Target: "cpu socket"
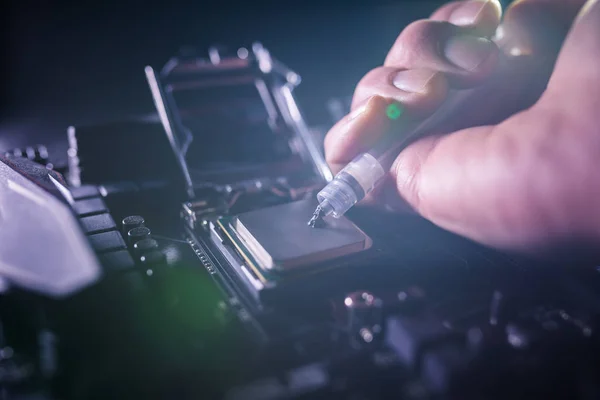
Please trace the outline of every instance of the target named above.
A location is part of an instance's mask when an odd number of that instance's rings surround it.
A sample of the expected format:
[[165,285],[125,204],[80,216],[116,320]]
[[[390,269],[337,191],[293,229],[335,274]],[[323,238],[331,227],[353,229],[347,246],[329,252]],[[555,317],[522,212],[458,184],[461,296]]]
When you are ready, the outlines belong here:
[[323,226],[319,228],[312,228],[306,224],[316,205],[316,200],[309,199],[293,202],[252,211],[229,217],[221,217],[211,227],[213,241],[218,245],[231,263],[254,289],[259,291],[302,279],[335,267],[336,262],[371,248],[372,240],[350,220],[345,217],[338,218],[326,217]]
[[[316,192],[334,177],[325,160],[317,131],[307,125],[293,95],[293,90],[301,81],[300,76],[275,59],[259,42],[248,48],[241,48],[234,54],[214,48],[209,51],[209,59],[203,59],[194,54],[182,54],[170,60],[159,73],[148,66],[146,76],[159,116],[179,165],[185,188],[182,215],[191,240],[205,267],[214,274],[226,290],[237,296],[242,286],[261,301],[270,293],[279,292],[281,298],[291,297],[292,287],[300,293],[314,293],[315,284],[334,283],[334,279],[322,278],[325,271],[344,270],[340,266],[356,263],[358,253],[363,254],[371,247],[371,239],[347,218],[326,218],[324,226],[316,229],[308,226],[307,222],[316,207]],[[214,266],[208,261],[214,257]],[[299,284],[310,281],[310,285]]]

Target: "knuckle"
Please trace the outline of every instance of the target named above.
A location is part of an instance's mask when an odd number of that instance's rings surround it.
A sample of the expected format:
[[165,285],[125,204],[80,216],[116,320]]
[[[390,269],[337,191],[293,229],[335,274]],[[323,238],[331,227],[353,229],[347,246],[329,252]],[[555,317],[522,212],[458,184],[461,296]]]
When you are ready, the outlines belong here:
[[400,65],[408,67],[414,64],[428,53],[437,53],[439,44],[444,31],[448,29],[449,24],[445,22],[429,20],[420,20],[412,23],[405,28],[399,36],[386,57],[385,65]]
[[360,80],[355,89],[353,96],[352,109],[356,108],[360,105],[364,104],[367,100],[378,96],[382,98],[386,98],[393,97],[390,93],[393,86],[391,81],[393,73],[398,69],[382,66],[371,70]]
[[400,36],[412,41],[415,43],[422,43],[435,38],[436,34],[440,30],[439,28],[441,25],[439,21],[428,20],[426,19],[424,20],[419,20],[412,23],[407,26]]
[[378,88],[385,84],[388,84],[389,82],[388,76],[390,73],[389,69],[385,67],[378,67],[373,69],[366,74],[362,78],[357,85],[355,91],[355,98],[364,98],[365,93],[371,93]]

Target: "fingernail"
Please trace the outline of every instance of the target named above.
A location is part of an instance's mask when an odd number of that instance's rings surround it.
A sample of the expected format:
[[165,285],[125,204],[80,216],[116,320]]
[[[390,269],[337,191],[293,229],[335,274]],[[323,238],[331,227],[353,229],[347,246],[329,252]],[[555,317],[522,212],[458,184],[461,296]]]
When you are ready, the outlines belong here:
[[494,46],[492,42],[484,38],[466,35],[461,36],[456,36],[452,37],[446,42],[444,50],[445,57],[454,64],[459,67],[469,71],[474,71],[489,57],[493,54]]
[[477,21],[481,13],[489,3],[494,3],[494,0],[479,0],[477,1],[467,1],[461,6],[452,12],[449,18],[449,22],[453,24],[461,26],[465,26],[474,25]]
[[398,72],[393,78],[392,82],[395,87],[403,91],[411,93],[425,93],[428,83],[432,80],[436,73],[431,71],[423,70],[407,70]]

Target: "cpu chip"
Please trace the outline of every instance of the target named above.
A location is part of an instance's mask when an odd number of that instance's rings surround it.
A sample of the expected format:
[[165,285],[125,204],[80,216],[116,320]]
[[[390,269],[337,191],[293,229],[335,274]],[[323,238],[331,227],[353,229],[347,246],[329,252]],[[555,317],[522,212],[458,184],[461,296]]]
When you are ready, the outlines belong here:
[[317,203],[313,200],[304,200],[248,212],[239,215],[231,221],[231,226],[246,249],[261,269],[282,272],[294,270],[352,254],[368,249],[372,243],[371,239],[346,217],[336,218],[326,216],[323,227],[312,228],[307,225],[307,221],[314,211]]

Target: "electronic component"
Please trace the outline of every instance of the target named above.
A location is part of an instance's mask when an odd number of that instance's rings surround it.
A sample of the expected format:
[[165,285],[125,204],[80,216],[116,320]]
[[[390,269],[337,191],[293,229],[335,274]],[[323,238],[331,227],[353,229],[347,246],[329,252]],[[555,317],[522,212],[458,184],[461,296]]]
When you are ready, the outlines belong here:
[[[34,162],[45,166],[49,164],[48,155],[48,151],[45,145],[37,145],[35,146],[29,146],[24,149],[16,148],[5,152],[5,157],[22,157]],[[50,168],[51,170],[51,163]]]
[[122,221],[122,229],[123,235],[127,235],[129,231],[135,228],[142,227],[144,226],[145,222],[144,218],[140,216],[134,215],[130,216],[126,216]]
[[70,188],[71,194],[74,200],[80,200],[97,197],[101,195],[98,188],[92,185],[82,185],[84,186],[74,187]]
[[125,249],[126,245],[122,237],[118,231],[108,231],[110,232],[105,232],[91,235],[87,236],[94,249],[98,252],[103,252],[121,249]]
[[[309,129],[305,124],[292,93],[293,88],[300,83],[300,76],[272,57],[269,51],[259,43],[254,43],[250,49],[240,48],[237,56],[229,57],[215,49],[211,61],[184,54],[171,59],[159,73],[149,66],[144,69],[156,108],[172,149],[177,158],[189,198],[196,197],[196,183],[242,180],[264,177],[275,178],[282,175],[307,174],[317,176],[325,181],[333,177]],[[204,144],[210,139],[210,147]]]
[[[286,301],[310,293],[314,296],[319,286],[325,294],[333,288],[337,273],[344,275],[345,268],[353,266],[372,258],[370,250],[373,241],[347,218],[328,220],[330,227],[314,229],[306,225],[305,216],[307,211],[315,206],[314,200],[308,199],[253,211],[235,216],[224,216],[209,224],[212,242],[227,261],[230,269],[237,275],[237,279],[259,302]],[[346,283],[352,280],[350,276],[346,276]]]
[[132,245],[139,241],[150,238],[151,236],[151,230],[148,228],[144,226],[139,226],[128,231],[127,236],[130,245]]
[[311,200],[303,200],[295,202],[249,212],[237,216],[233,222],[233,226],[239,238],[257,262],[260,268],[270,270],[276,269],[281,272],[318,263],[364,250],[370,247],[371,239],[349,220],[345,218],[341,219],[327,218],[320,229],[311,229],[305,222],[304,218],[314,207],[315,203]]
[[[52,173],[45,168],[25,159],[11,161],[2,159],[0,165],[0,277],[12,284],[50,296],[64,296],[78,291],[96,281],[101,275],[100,267],[75,218],[65,203],[65,198],[61,198],[61,177],[55,178]],[[55,185],[55,194],[50,188]],[[22,246],[29,242],[28,248]]]
[[100,233],[111,230],[116,229],[116,224],[112,217],[111,217],[109,213],[104,213],[82,218],[81,217],[80,222],[85,233],[90,234]]
[[85,217],[108,212],[106,205],[102,199],[98,197],[99,198],[93,198],[75,201],[73,205],[73,208],[79,217]]
[[147,238],[136,242],[133,246],[134,253],[138,256],[142,256],[144,254],[154,250],[158,249],[159,246],[157,241],[153,239],[149,238]]

